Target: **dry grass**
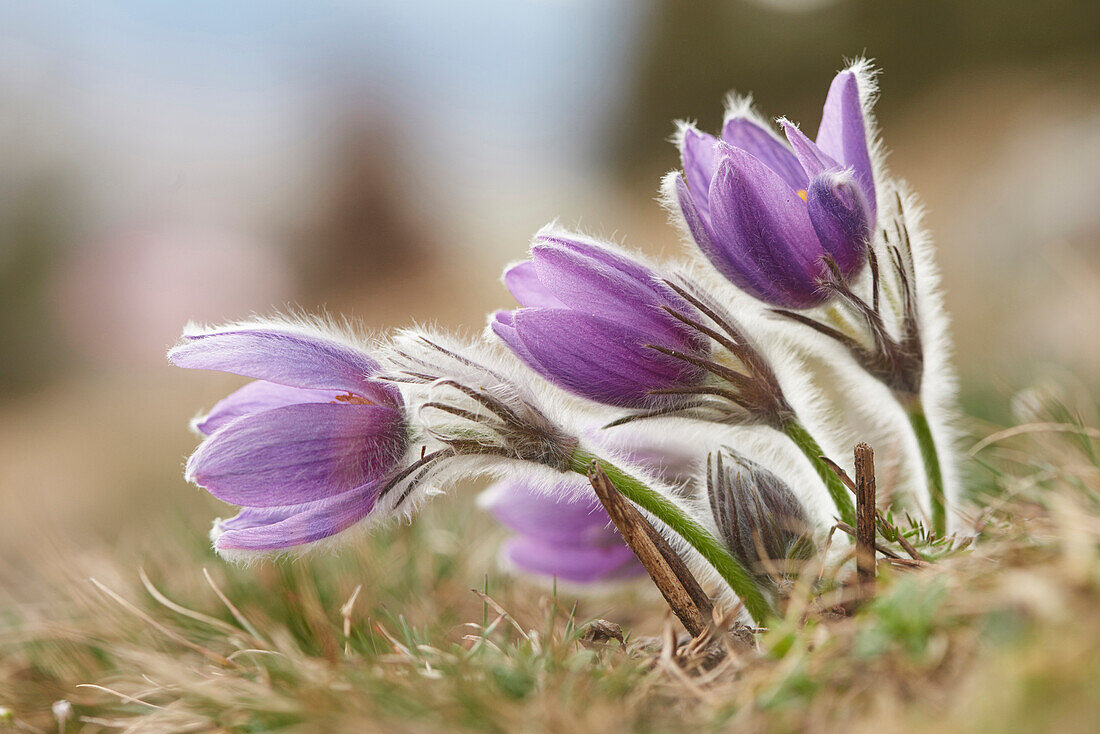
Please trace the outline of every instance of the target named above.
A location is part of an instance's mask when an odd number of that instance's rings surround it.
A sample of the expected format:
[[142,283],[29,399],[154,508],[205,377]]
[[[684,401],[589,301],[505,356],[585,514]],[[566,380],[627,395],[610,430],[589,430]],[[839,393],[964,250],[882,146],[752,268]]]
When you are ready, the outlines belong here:
[[[451,503],[414,525],[384,531],[360,549],[340,556],[250,569],[228,568],[211,559],[198,538],[176,539],[145,560],[144,569],[74,554],[13,586],[0,617],[0,705],[9,709],[0,729],[52,732],[60,728],[50,705],[62,698],[74,704],[64,731],[353,731],[357,732],[516,731],[582,732],[637,731],[1094,731],[1100,714],[1100,467],[1096,440],[1064,413],[1056,430],[1023,431],[981,451],[974,480],[985,506],[977,541],[918,571],[881,567],[877,598],[851,617],[819,612],[807,595],[795,595],[785,619],[757,637],[757,650],[738,648],[709,670],[695,647],[678,646],[658,598],[631,590],[574,603],[568,593],[497,580],[485,596],[469,588],[490,563],[495,537],[467,506]],[[583,640],[586,621],[604,615],[627,630],[626,642]],[[851,570],[825,569],[840,580]]]

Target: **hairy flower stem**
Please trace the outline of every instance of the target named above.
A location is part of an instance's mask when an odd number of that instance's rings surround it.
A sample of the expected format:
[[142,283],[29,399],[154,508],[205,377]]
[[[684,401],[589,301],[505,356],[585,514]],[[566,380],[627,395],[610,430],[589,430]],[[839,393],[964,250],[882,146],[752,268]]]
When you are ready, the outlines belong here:
[[931,428],[925,413],[923,404],[918,396],[903,403],[919,447],[927,479],[931,504],[933,528],[938,536],[942,537],[946,536],[946,500],[942,472],[937,449],[932,435]]
[[716,538],[675,504],[642,482],[624,472],[612,464],[581,449],[576,449],[571,457],[570,469],[587,477],[591,461],[597,461],[615,488],[626,498],[661,521],[690,545],[712,566],[744,604],[746,609],[758,625],[763,624],[776,613],[756,582],[744,567],[728,552]]
[[856,519],[855,508],[850,493],[829,466],[821,460],[823,452],[819,445],[801,423],[794,419],[790,419],[783,425],[782,430],[800,449],[810,460],[818,474],[824,483],[836,506],[841,520],[854,526]]

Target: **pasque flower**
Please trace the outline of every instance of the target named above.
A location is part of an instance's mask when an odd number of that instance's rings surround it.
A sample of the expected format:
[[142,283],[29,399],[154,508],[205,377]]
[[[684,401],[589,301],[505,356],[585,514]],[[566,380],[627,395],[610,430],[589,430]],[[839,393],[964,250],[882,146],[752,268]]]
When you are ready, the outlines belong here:
[[549,492],[543,491],[532,478],[520,474],[495,483],[481,495],[480,502],[503,524],[517,534],[503,543],[501,553],[508,563],[522,571],[536,575],[551,576],[574,583],[591,583],[635,576],[645,572],[633,553],[613,526],[606,512],[584,478],[577,475],[563,477]]
[[211,411],[194,422],[195,428],[207,437],[187,462],[186,477],[219,499],[243,507],[239,514],[214,526],[215,548],[222,553],[278,551],[332,537],[370,515],[389,475],[396,469],[408,445],[404,406],[397,389],[370,380],[379,364],[362,349],[311,326],[285,323],[251,323],[203,331],[189,330],[167,356],[175,366],[229,372],[256,379],[217,403]]
[[[493,314],[489,325],[496,337],[470,341],[410,329],[390,340],[375,359],[356,339],[315,322],[252,322],[208,330],[190,329],[168,356],[179,367],[226,371],[254,379],[193,423],[205,439],[187,462],[187,477],[219,499],[242,507],[237,516],[215,523],[214,547],[225,556],[241,559],[319,542],[400,512],[410,517],[425,499],[473,476],[497,480],[483,502],[516,533],[502,551],[517,568],[581,583],[633,575],[640,568],[585,479],[590,478],[611,508],[607,484],[639,508],[689,565],[708,568],[762,625],[773,617],[787,562],[814,553],[805,508],[779,477],[727,450],[708,457],[704,496],[699,440],[691,442],[687,479],[676,475],[678,458],[649,450],[625,434],[644,433],[666,442],[681,424],[660,432],[657,420],[765,427],[784,435],[810,460],[843,521],[854,523],[853,501],[803,421],[802,406],[823,401],[815,380],[797,378],[817,360],[792,359],[789,371],[777,370],[796,345],[772,331],[753,331],[757,319],[709,287],[700,263],[662,273],[616,247],[546,229],[536,237],[528,260],[507,270],[503,279],[521,307]],[[928,238],[921,232],[911,198],[882,172],[869,102],[875,89],[867,62],[858,62],[833,79],[815,141],[783,119],[784,140],[743,101],[735,103],[717,139],[685,124],[679,138],[684,170],[665,177],[663,194],[679,210],[700,250],[728,280],[771,306],[770,312],[811,328],[845,347],[858,367],[890,388],[909,417],[928,479],[933,528],[942,535],[947,528],[945,479],[938,446],[950,447],[951,432],[936,420],[950,410],[951,390],[945,352],[947,343]],[[595,402],[624,409],[615,417]],[[831,308],[804,311],[828,301]]]
[[[515,472],[493,484],[479,496],[479,503],[516,534],[502,545],[501,554],[508,564],[525,573],[555,577],[575,583],[592,583],[635,576],[645,572],[617,530],[586,478],[574,474],[551,482],[527,472]],[[687,493],[696,481],[696,455],[686,442],[658,440],[640,431],[632,432],[624,428],[611,441],[607,431],[589,431],[588,436],[594,442],[618,453],[633,464],[643,467],[668,486],[684,488]]]
[[815,143],[787,120],[780,121],[788,138],[785,144],[766,123],[758,119],[744,103],[729,113],[719,140],[686,124],[678,135],[684,175],[672,174],[666,179],[665,193],[678,204],[691,234],[703,253],[726,278],[761,300],[785,308],[808,308],[824,302],[829,296],[818,285],[827,274],[824,258],[831,258],[846,279],[858,273],[866,261],[867,243],[875,227],[876,191],[858,74],[848,69],[832,80]]
[[[743,601],[750,614],[759,621],[771,614],[770,606],[754,580],[728,551],[692,516],[690,507],[670,486],[659,487],[656,473],[641,480],[604,458],[604,448],[593,454],[571,408],[579,407],[552,396],[553,388],[519,365],[520,358],[495,344],[464,345],[415,331],[405,331],[395,342],[388,360],[394,369],[380,377],[405,386],[419,430],[446,447],[424,455],[387,484],[387,488],[412,477],[402,495],[415,490],[422,472],[436,472],[436,478],[476,475],[514,476],[516,471],[534,472],[556,484],[566,480],[570,471],[585,477],[598,466],[626,499],[649,513],[693,547]],[[646,461],[644,449],[622,447],[614,453],[630,463]]]
[[[873,97],[873,74],[867,61],[859,61],[833,78],[815,143],[787,120],[780,120],[787,143],[753,113],[747,99],[733,102],[719,140],[685,124],[679,137],[684,170],[665,177],[664,197],[677,205],[695,242],[720,273],[742,289],[773,306],[775,312],[812,328],[842,344],[865,371],[892,389],[908,416],[919,445],[928,480],[933,528],[943,535],[947,527],[945,477],[922,397],[922,384],[927,373],[924,327],[939,309],[934,277],[918,270],[909,228],[916,218],[897,184],[885,179],[876,189],[873,154],[873,122],[864,101]],[[798,311],[829,301],[847,311],[864,333],[854,337],[836,314],[825,314],[823,321]],[[857,294],[853,279],[866,262],[870,267],[870,298]],[[882,219],[879,248],[889,259],[882,264],[872,236]],[[890,297],[880,302],[880,293],[891,289]],[[943,326],[937,326],[938,338],[943,341]]]
[[667,353],[671,351],[702,359],[709,354],[708,340],[668,313],[667,308],[696,319],[697,311],[646,266],[616,250],[572,236],[540,234],[531,249],[531,259],[507,269],[503,281],[523,308],[495,313],[490,328],[531,368],[564,390],[602,403],[629,408],[653,407],[663,401],[654,391],[701,385],[706,370]]
[[795,417],[768,362],[737,324],[710,296],[685,279],[660,280],[656,274],[623,254],[599,245],[559,237],[532,247],[532,259],[505,272],[505,283],[521,303],[551,304],[495,314],[491,327],[519,357],[554,384],[598,402],[636,409],[608,426],[652,417],[674,415],[716,422],[765,424],[787,434],[814,464],[845,520],[855,517],[850,496],[830,469],[818,460],[822,449]]

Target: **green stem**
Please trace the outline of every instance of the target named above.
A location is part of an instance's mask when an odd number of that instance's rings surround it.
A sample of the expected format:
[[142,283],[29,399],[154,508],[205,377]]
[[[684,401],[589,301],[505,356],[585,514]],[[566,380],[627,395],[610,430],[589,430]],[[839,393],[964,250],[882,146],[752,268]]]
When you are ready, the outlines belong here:
[[757,624],[762,626],[775,612],[750,574],[723,546],[717,539],[673,502],[638,480],[606,461],[581,449],[577,449],[572,455],[570,467],[573,471],[587,476],[592,460],[598,461],[610,481],[623,496],[657,518],[696,550],[718,573],[743,602],[747,610]]
[[902,401],[919,446],[928,484],[931,503],[933,527],[936,535],[946,537],[946,500],[942,472],[937,450],[922,402],[919,397]]
[[825,485],[835,504],[841,519],[849,525],[855,526],[855,510],[851,494],[831,468],[819,459],[823,454],[822,449],[802,424],[795,419],[791,419],[784,426],[782,430],[801,450],[810,460]]

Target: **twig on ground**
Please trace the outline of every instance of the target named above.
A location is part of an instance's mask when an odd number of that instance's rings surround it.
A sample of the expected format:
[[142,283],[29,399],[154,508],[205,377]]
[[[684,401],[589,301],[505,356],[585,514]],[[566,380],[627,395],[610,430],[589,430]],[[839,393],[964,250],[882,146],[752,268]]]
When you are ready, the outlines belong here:
[[[856,539],[857,534],[856,529],[841,520],[834,523],[835,528]],[[876,541],[875,546],[876,550],[891,560],[896,560],[900,558],[895,552],[884,546]]]
[[897,541],[912,559],[918,561],[924,561],[924,558],[896,527],[889,523],[879,512],[878,519],[882,526],[888,528],[894,535],[897,539]]
[[857,517],[856,535],[857,549],[856,557],[859,582],[869,598],[874,595],[876,575],[876,558],[875,554],[876,540],[876,488],[873,450],[867,443],[858,443],[854,450]]
[[589,469],[588,476],[595,492],[625,541],[635,554],[675,614],[694,638],[705,632],[712,614],[711,601],[680,557],[640,512],[615,489],[603,469],[594,460]]
[[[893,524],[889,522],[876,506],[875,511],[875,517],[881,534],[887,539],[894,538],[907,554],[915,561],[926,562],[926,560]],[[856,482],[849,476],[845,470],[826,456],[817,457],[829,467],[852,493],[858,497],[858,488]],[[837,527],[844,525],[840,529],[852,527],[843,523],[838,523]],[[855,536],[854,532],[848,534]],[[881,551],[882,547],[876,546]]]

